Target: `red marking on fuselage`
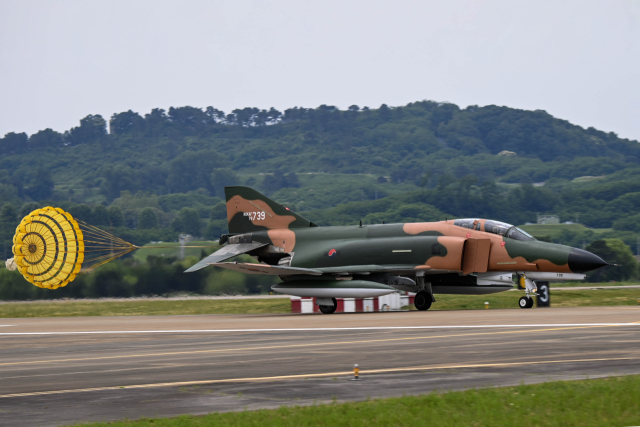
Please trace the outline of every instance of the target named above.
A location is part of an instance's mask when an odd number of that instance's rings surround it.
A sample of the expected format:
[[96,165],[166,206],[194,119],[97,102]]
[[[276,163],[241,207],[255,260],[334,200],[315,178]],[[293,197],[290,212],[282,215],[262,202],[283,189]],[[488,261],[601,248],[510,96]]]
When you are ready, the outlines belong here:
[[330,255],[330,257],[335,255],[338,252],[334,249],[331,249],[328,254],[329,257]]

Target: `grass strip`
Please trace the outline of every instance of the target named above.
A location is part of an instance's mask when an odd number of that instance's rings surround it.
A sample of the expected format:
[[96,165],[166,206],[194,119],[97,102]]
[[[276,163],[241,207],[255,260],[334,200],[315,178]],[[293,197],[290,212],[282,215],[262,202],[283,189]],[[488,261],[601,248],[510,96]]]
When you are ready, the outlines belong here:
[[146,419],[108,423],[82,424],[93,427],[152,427],[279,426],[405,426],[422,426],[426,425],[451,426],[609,426],[640,425],[640,376],[627,376],[593,380],[547,383],[504,388],[478,389],[459,392],[433,393],[426,395],[302,407],[284,407],[274,410],[264,410],[210,414],[205,416],[182,416],[175,418]]
[[610,282],[600,282],[592,283],[581,281],[568,281],[564,282],[551,282],[550,285],[551,289],[558,288],[571,288],[575,287],[598,288],[603,288],[615,286],[636,286],[640,285],[640,282],[636,281]]
[[[638,298],[640,298],[640,288],[624,289],[609,289],[605,288],[593,290],[566,290],[554,292],[551,287],[551,307],[558,307],[614,306],[627,306],[638,305]],[[489,309],[518,308],[518,299],[525,295],[524,291],[520,292],[511,291],[481,296],[459,295],[435,295],[437,302],[433,304],[431,310],[483,309],[485,302],[489,302]]]
[[224,314],[250,314],[273,313],[287,313],[291,311],[291,305],[288,299],[217,300],[152,300],[148,301],[136,299],[129,301],[59,301],[27,302],[16,302],[0,304],[0,318],[53,317],[104,316],[177,315]]

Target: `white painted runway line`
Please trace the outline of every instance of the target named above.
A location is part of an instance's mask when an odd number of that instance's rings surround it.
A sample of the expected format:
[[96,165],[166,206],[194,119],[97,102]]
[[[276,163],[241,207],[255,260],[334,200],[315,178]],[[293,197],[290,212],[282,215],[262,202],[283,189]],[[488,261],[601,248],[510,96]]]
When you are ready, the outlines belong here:
[[380,330],[419,330],[442,329],[471,329],[494,328],[522,328],[545,327],[592,327],[633,326],[640,327],[640,322],[632,323],[583,323],[561,324],[536,324],[514,325],[453,325],[431,326],[414,326],[346,327],[324,328],[290,328],[268,329],[212,329],[190,330],[139,330],[93,331],[61,331],[39,332],[10,332],[0,333],[0,336],[50,335],[104,334],[134,334],[197,333],[218,333],[265,332],[303,332],[326,331],[357,331]]

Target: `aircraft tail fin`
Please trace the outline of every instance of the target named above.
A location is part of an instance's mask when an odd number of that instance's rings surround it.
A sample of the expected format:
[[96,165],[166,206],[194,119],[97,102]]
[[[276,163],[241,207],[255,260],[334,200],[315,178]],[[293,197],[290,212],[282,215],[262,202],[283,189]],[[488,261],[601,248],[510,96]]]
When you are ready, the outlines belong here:
[[313,227],[317,225],[306,219],[249,187],[237,186],[232,187],[225,187],[225,191],[229,229],[229,234],[241,234],[268,229]]

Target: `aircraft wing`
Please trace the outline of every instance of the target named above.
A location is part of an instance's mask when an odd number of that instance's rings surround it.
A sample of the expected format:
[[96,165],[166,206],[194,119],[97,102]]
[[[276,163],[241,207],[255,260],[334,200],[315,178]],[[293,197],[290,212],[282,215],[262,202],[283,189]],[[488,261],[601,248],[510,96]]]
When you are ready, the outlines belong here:
[[209,262],[209,257],[192,267],[204,268],[198,265],[204,262],[209,265],[250,274],[276,275],[280,276],[297,275],[313,275],[318,276],[324,274],[331,274],[340,275],[382,273],[386,272],[391,273],[406,273],[418,271],[430,271],[431,267],[424,265],[387,265],[383,266],[375,265],[359,265],[319,268],[313,269],[282,266],[274,266],[265,264],[230,262],[221,262],[219,261]]
[[225,260],[251,251],[268,245],[268,243],[253,242],[251,243],[247,243],[231,244],[227,245],[200,261],[185,271],[186,272],[193,272],[199,270],[208,266]]
[[323,274],[322,271],[314,269],[300,268],[280,266],[275,266],[264,264],[229,262],[217,262],[208,264],[214,266],[249,274],[276,275],[280,276],[295,275],[311,275],[318,276]]

